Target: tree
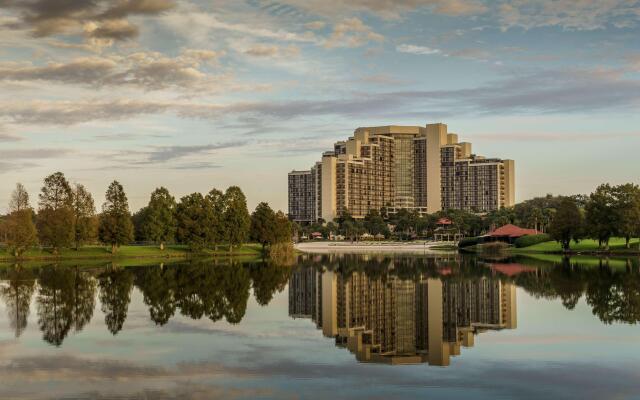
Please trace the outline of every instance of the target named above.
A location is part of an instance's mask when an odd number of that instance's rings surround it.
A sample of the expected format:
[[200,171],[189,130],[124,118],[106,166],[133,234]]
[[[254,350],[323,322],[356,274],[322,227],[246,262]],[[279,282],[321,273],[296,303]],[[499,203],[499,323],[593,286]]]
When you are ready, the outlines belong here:
[[575,201],[571,198],[565,197],[559,205],[554,217],[549,228],[549,232],[552,238],[561,244],[564,251],[570,250],[570,243],[572,240],[577,242],[581,239],[583,232],[583,216]]
[[10,199],[9,208],[10,213],[4,222],[4,227],[6,231],[6,238],[8,247],[14,256],[18,257],[31,246],[35,244],[37,240],[37,233],[35,225],[33,221],[33,211],[29,204],[29,197],[23,185],[18,183]]
[[214,188],[207,194],[206,199],[209,209],[209,216],[210,220],[209,222],[208,237],[207,241],[213,245],[214,250],[217,250],[217,245],[225,239],[225,232],[223,224],[223,216],[225,208],[225,203],[226,201],[224,193],[217,189]]
[[594,193],[591,194],[585,206],[587,231],[591,237],[598,240],[601,247],[603,244],[608,251],[609,240],[615,233],[617,229],[617,222],[614,213],[616,202],[615,194],[613,188],[608,184],[604,184],[597,187]]
[[33,211],[29,209],[26,209],[12,212],[7,218],[5,224],[7,231],[7,244],[9,249],[14,256],[17,257],[21,256],[26,250],[37,242],[37,233],[35,225],[33,222]]
[[371,209],[365,217],[364,226],[367,231],[372,235],[377,235],[381,234],[385,236],[385,237],[389,235],[389,230],[387,225],[383,218],[377,210]]
[[17,183],[15,189],[12,194],[9,205],[9,212],[11,213],[16,211],[20,211],[28,209],[31,209],[29,202],[29,197],[28,193],[25,188],[21,183]]
[[248,239],[249,235],[251,220],[249,213],[247,209],[246,198],[241,189],[236,186],[230,186],[225,193],[225,208],[223,214],[223,224],[226,234],[226,239],[229,245],[229,251],[232,252],[234,246],[240,246]]
[[182,197],[176,208],[177,232],[177,237],[180,242],[188,245],[192,251],[199,251],[205,248],[209,240],[211,216],[209,202],[199,193],[192,193],[192,194]]
[[51,247],[54,254],[58,252],[60,248],[69,247],[73,241],[74,235],[73,194],[72,190],[67,180],[61,172],[57,172],[45,178],[39,197],[39,207],[37,219],[37,227],[39,240],[43,245]]
[[292,238],[293,233],[292,231],[293,227],[291,221],[287,217],[285,213],[279,210],[275,215],[274,234],[274,239],[273,243],[290,243]]
[[147,240],[145,231],[146,227],[146,222],[149,210],[147,206],[140,209],[132,215],[132,221],[134,228],[134,240],[141,242]]
[[143,231],[146,239],[159,244],[162,251],[166,242],[170,242],[175,239],[176,231],[176,203],[174,197],[170,195],[169,191],[163,187],[155,189],[151,196],[147,210]]
[[269,205],[265,201],[258,204],[255,210],[251,215],[251,224],[250,233],[251,239],[261,244],[263,253],[265,252],[266,246],[275,242],[276,230],[276,215]]
[[112,253],[115,253],[120,245],[128,243],[133,240],[133,226],[129,209],[127,197],[122,186],[118,181],[114,181],[110,185],[105,195],[106,201],[103,206],[103,211],[100,217],[100,222],[99,231],[100,239],[103,243],[111,245]]
[[616,233],[625,238],[626,248],[630,248],[630,241],[633,236],[640,233],[640,188],[636,185],[628,183],[614,187],[613,190],[615,201],[614,211],[617,229]]
[[94,201],[90,192],[88,192],[84,186],[80,184],[76,184],[73,190],[73,201],[72,205],[74,221],[74,235],[75,249],[77,250],[83,244],[94,240],[97,235],[97,222]]

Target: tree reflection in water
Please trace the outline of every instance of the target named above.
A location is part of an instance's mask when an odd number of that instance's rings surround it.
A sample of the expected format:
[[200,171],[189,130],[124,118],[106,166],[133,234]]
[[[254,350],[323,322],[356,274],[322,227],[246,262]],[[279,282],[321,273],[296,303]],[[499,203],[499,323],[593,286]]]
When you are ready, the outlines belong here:
[[77,267],[69,267],[47,266],[38,271],[37,275],[39,286],[39,292],[37,298],[38,323],[43,333],[44,340],[57,346],[61,345],[64,339],[72,328],[78,333],[91,320],[95,305],[95,294],[96,288],[95,279]]
[[29,314],[31,301],[35,288],[35,277],[31,270],[17,265],[7,268],[6,279],[0,287],[0,293],[6,305],[6,309],[10,325],[14,332],[16,338],[20,337],[26,327]]
[[566,259],[555,263],[519,258],[501,262],[508,267],[526,266],[517,274],[502,274],[495,269],[496,262],[458,255],[446,258],[361,256],[300,256],[294,268],[267,261],[248,263],[209,260],[188,263],[125,268],[116,266],[89,268],[51,265],[39,268],[14,265],[0,268],[0,296],[4,302],[9,324],[18,338],[27,327],[31,300],[35,294],[38,325],[46,342],[59,347],[71,331],[79,332],[92,320],[98,290],[106,328],[115,335],[124,328],[134,285],[140,291],[152,321],[160,327],[166,324],[177,314],[194,319],[208,318],[215,323],[223,319],[232,324],[240,323],[246,312],[251,291],[260,307],[268,305],[277,293],[284,290],[294,269],[302,267],[322,268],[348,275],[364,272],[368,278],[388,283],[389,279],[415,282],[426,277],[462,282],[484,276],[497,277],[503,282],[512,283],[538,298],[557,299],[571,311],[582,298],[601,322],[634,324],[640,321],[640,274],[637,260],[628,261],[626,267],[603,260],[599,263],[584,264]]

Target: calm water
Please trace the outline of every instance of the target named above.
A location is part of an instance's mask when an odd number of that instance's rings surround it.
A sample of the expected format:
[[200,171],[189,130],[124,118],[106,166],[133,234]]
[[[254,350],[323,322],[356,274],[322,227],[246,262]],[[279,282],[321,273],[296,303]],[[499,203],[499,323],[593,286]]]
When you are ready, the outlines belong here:
[[637,259],[604,261],[590,259],[555,262],[520,259],[490,261],[456,255],[435,257],[413,256],[301,256],[293,268],[261,263],[248,264],[207,262],[122,268],[115,266],[85,267],[0,267],[0,399],[78,399],[343,398],[594,398],[640,398],[640,272]]

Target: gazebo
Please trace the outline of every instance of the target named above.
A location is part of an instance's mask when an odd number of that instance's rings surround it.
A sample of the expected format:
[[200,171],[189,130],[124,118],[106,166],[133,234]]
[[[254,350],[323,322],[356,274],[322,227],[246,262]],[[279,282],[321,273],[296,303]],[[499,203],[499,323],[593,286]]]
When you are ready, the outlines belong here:
[[522,228],[512,224],[508,224],[491,231],[485,236],[494,241],[501,241],[509,243],[513,243],[517,239],[523,236],[530,235],[535,235],[541,233],[534,229],[528,229]]
[[445,217],[441,217],[436,223],[438,226],[434,231],[434,241],[445,241],[449,242],[452,241],[459,242],[465,236],[453,227],[453,222],[449,219]]

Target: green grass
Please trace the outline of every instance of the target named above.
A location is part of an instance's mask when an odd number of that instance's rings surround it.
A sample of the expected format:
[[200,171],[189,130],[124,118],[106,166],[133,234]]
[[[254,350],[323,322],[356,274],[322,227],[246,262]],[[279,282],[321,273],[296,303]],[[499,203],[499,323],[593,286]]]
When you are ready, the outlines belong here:
[[[98,246],[85,246],[77,250],[71,249],[62,249],[57,255],[46,249],[33,248],[24,253],[20,258],[21,261],[38,260],[100,260],[105,261],[116,260],[120,261],[130,259],[182,259],[193,256],[260,256],[262,247],[258,244],[246,244],[241,247],[234,249],[233,253],[229,253],[227,246],[219,246],[217,251],[210,250],[206,250],[199,254],[191,253],[187,246],[177,245],[166,246],[164,250],[160,250],[159,246],[151,245],[129,246],[122,246],[112,255],[110,247]],[[0,261],[9,262],[17,261],[15,257],[7,252],[6,249],[0,249]]]
[[[544,253],[563,252],[560,244],[554,241],[548,241],[524,248],[512,249],[512,252],[519,253],[537,252]],[[625,249],[625,240],[622,238],[612,238],[609,243],[610,251],[615,253],[638,252],[638,240],[632,240],[630,249]],[[589,239],[587,240],[583,240],[578,243],[572,242],[571,245],[571,251],[578,252],[603,251],[598,246],[598,242],[594,240]]]

